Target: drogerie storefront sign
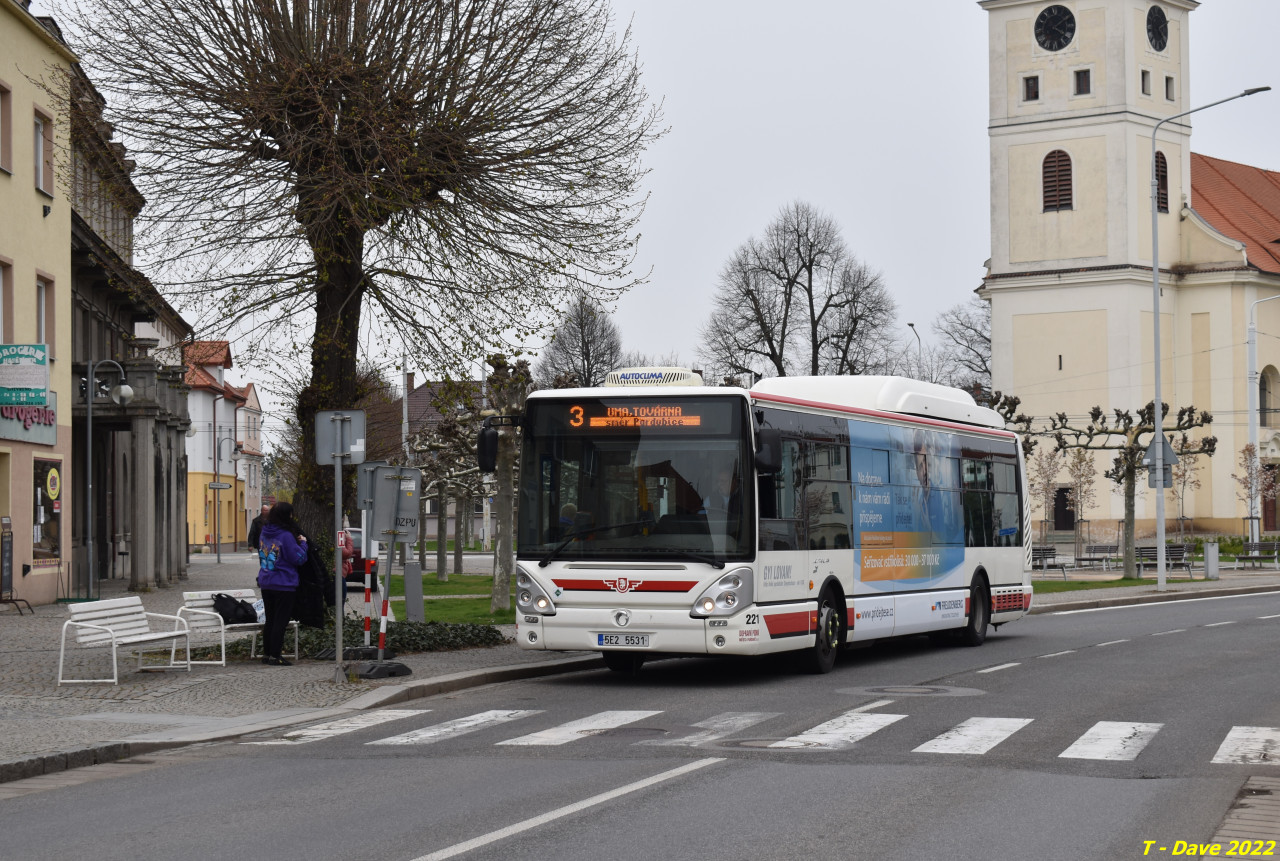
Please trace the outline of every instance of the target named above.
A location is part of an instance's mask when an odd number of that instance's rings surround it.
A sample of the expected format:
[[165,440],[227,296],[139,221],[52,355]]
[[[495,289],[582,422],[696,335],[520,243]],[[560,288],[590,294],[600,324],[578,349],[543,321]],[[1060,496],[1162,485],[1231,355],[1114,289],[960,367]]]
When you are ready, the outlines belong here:
[[37,406],[28,406],[5,404],[0,406],[0,439],[20,441],[33,444],[54,446],[57,442],[57,403],[56,392],[49,391],[47,405]]
[[46,406],[48,391],[48,365],[47,347],[43,344],[1,344],[0,349],[0,405]]

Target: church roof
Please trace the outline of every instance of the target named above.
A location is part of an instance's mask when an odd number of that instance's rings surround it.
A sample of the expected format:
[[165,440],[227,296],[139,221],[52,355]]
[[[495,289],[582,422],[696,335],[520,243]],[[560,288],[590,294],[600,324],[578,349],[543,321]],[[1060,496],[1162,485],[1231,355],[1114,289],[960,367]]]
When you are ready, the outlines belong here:
[[1227,236],[1245,243],[1249,264],[1263,271],[1280,274],[1280,173],[1193,153],[1191,157],[1192,203],[1194,208],[1214,229]]

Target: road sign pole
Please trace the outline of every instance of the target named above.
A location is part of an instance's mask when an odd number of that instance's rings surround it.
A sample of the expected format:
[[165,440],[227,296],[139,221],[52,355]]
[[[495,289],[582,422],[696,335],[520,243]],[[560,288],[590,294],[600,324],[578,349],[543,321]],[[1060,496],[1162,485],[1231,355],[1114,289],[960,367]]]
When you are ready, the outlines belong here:
[[382,579],[382,608],[377,661],[382,662],[384,658],[389,600],[388,590],[392,561],[399,534],[400,485],[402,478],[401,472],[397,471],[392,478],[396,483],[397,488],[391,521],[392,527],[388,544],[388,554],[386,570]]
[[[343,630],[345,599],[345,580],[343,575],[341,546],[335,546],[335,671],[334,682],[339,684],[347,681],[344,667]],[[335,433],[336,442],[333,457],[335,484],[335,499],[334,508],[335,524],[334,535],[336,541],[342,530],[342,463],[345,450],[343,443],[343,428],[348,418],[340,414],[333,414],[330,421],[336,422]]]

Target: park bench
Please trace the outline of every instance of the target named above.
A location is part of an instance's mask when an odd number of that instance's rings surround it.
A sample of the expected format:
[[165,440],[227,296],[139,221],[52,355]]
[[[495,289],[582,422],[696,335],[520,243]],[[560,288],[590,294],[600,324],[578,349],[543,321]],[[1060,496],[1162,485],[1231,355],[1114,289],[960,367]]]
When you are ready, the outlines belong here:
[[[1165,546],[1165,560],[1168,571],[1181,566],[1187,571],[1190,580],[1192,577],[1191,566],[1193,559],[1194,545],[1188,544]],[[1141,546],[1135,548],[1135,560],[1140,575],[1146,565],[1157,566],[1157,546]]]
[[1110,561],[1119,556],[1119,544],[1094,544],[1085,546],[1083,554],[1075,558],[1075,564],[1077,568],[1084,567],[1084,563],[1089,563],[1089,567],[1101,562],[1104,571],[1109,570]]
[[[227,623],[213,608],[214,594],[226,594],[231,597],[244,600],[252,604],[259,598],[254,588],[242,589],[221,589],[183,593],[184,606],[178,610],[178,615],[186,621],[192,635],[218,636],[220,651],[220,660],[192,660],[192,664],[226,665],[226,633],[251,632],[251,657],[256,657],[256,643],[263,626],[260,622],[238,623]],[[294,660],[299,658],[299,634],[297,621],[290,621],[294,636]]]
[[[186,620],[178,616],[146,612],[138,595],[120,598],[68,604],[70,618],[64,623],[59,658],[57,683],[118,683],[118,648],[123,647],[136,647],[139,669],[167,669],[183,665],[190,672],[190,643]],[[111,646],[113,676],[109,679],[66,679],[63,674],[67,640],[72,631],[77,644],[83,647]],[[143,655],[148,644],[164,642],[170,646],[169,664],[143,667]],[[183,640],[187,650],[185,664],[175,662],[177,640]],[[168,623],[165,628],[157,630],[152,627],[152,621]]]
[[1245,542],[1243,546],[1243,552],[1236,557],[1237,567],[1246,562],[1257,564],[1270,559],[1276,567],[1280,569],[1280,542]]
[[1032,551],[1032,569],[1039,568],[1047,571],[1048,568],[1056,567],[1062,570],[1064,579],[1066,578],[1065,569],[1065,564],[1057,559],[1057,554],[1056,547],[1050,546],[1033,546]]

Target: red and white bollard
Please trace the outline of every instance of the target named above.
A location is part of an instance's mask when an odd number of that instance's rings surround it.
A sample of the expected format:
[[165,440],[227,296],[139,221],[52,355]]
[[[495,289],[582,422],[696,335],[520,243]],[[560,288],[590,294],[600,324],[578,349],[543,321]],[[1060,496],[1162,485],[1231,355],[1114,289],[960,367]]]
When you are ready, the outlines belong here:
[[365,559],[364,586],[364,599],[365,605],[364,614],[364,646],[368,648],[371,644],[371,618],[372,614],[371,581],[371,571],[375,560]]

